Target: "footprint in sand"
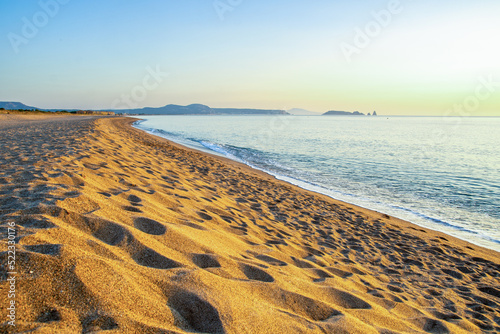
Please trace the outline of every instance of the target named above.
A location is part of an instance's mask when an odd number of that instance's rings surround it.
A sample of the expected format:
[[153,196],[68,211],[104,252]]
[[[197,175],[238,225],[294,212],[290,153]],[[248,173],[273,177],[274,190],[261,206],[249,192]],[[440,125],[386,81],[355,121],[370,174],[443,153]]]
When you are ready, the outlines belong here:
[[93,223],[98,225],[96,229],[93,234],[93,236],[109,245],[114,246],[118,244],[124,239],[127,232],[124,227],[114,223],[104,220],[100,219],[96,219]]
[[456,279],[462,280],[463,279],[463,275],[460,273],[456,271],[448,269],[442,269],[441,271],[446,274]]
[[82,320],[82,329],[83,327],[82,333],[91,333],[109,330],[112,330],[118,328],[118,325],[114,318],[106,315],[97,314],[93,314],[88,316]]
[[197,212],[197,214],[204,220],[211,220],[213,219],[212,216],[208,215],[208,214],[201,211]]
[[234,218],[229,216],[224,215],[220,215],[220,218],[227,222],[227,223],[231,223],[230,224],[234,222]]
[[245,264],[240,264],[241,268],[242,268],[243,272],[247,278],[251,280],[255,280],[263,282],[270,282],[268,283],[274,282],[274,278],[269,274],[263,270],[253,266]]
[[327,300],[346,309],[372,309],[371,305],[362,299],[348,292],[341,290],[329,287],[325,287],[323,290],[322,296]]
[[60,312],[55,309],[47,309],[49,310],[42,311],[35,321],[45,323],[56,321],[62,320],[61,319]]
[[42,217],[41,219],[28,217],[26,218],[22,218],[19,222],[18,220],[17,224],[26,228],[45,229],[53,228],[57,227],[57,226],[48,220]]
[[192,256],[192,260],[194,264],[201,268],[205,269],[206,268],[217,268],[221,267],[220,263],[218,261],[215,255],[209,254],[193,254]]
[[436,310],[431,311],[431,313],[437,318],[446,321],[455,320],[459,320],[463,318],[454,313],[446,312],[440,312]]
[[24,248],[29,251],[47,255],[56,256],[60,255],[61,245],[59,244],[40,244],[38,245],[25,245]]
[[182,317],[180,323],[184,322],[191,327],[190,329],[200,332],[207,333],[225,333],[225,332],[218,310],[208,302],[202,299],[195,294],[184,290],[180,290],[169,297],[167,303],[169,307]]
[[500,298],[500,289],[495,288],[491,287],[479,287],[478,290],[482,292],[498,298]]
[[182,220],[178,222],[181,224],[198,230],[207,231],[207,228],[204,227],[200,225],[187,221]]
[[336,316],[342,315],[342,313],[334,309],[323,302],[292,292],[280,289],[276,292],[277,296],[271,300],[275,302],[279,301],[277,306],[290,310],[294,313],[314,321],[323,321]]
[[74,198],[79,197],[81,193],[77,191],[68,191],[70,192],[65,192],[64,195],[65,197]]
[[475,295],[471,295],[472,298],[477,302],[483,305],[483,306],[487,306],[492,307],[496,309],[500,308],[500,305],[491,300],[490,299]]
[[336,276],[343,278],[347,278],[348,277],[353,276],[353,273],[342,270],[337,268],[331,267],[326,267],[328,268],[324,268]]
[[[93,236],[111,246],[122,246],[130,253],[132,258],[137,264],[148,267],[159,269],[168,269],[181,267],[181,264],[162,255],[138,242],[130,232],[125,228],[115,223],[102,219],[93,218],[87,223],[93,232]],[[161,232],[165,227],[156,221],[143,217],[139,217],[135,219],[138,226],[149,232]]]
[[398,293],[402,293],[405,291],[399,287],[398,287],[394,285],[387,285],[387,287],[390,291]]
[[135,218],[134,219],[134,227],[142,231],[143,232],[153,235],[162,235],[166,233],[166,227],[160,223],[152,219],[147,218],[143,217],[137,217]]
[[313,275],[318,276],[312,281],[317,283],[319,282],[323,282],[327,279],[325,278],[330,278],[333,276],[328,273],[320,269],[309,269],[308,271],[312,273]]
[[123,210],[124,210],[131,212],[135,212],[140,213],[143,211],[133,206],[122,206]]
[[142,202],[142,199],[135,195],[131,194],[127,197],[127,200],[132,203],[138,203]]
[[474,270],[466,266],[457,266],[456,269],[457,269],[461,272],[465,274],[471,274],[475,272]]
[[177,268],[182,266],[181,264],[164,256],[149,248],[144,247],[144,249],[132,255],[132,259],[138,264],[144,266],[159,269],[168,269]]
[[429,318],[425,317],[421,317],[419,318],[410,319],[410,323],[411,322],[418,326],[417,327],[426,332],[431,333],[448,333],[450,332],[446,325],[444,324],[439,320]]
[[322,301],[308,297],[298,293],[286,290],[277,286],[270,287],[262,285],[257,285],[253,293],[275,307],[279,311],[291,315],[294,317],[299,317],[314,321],[322,322],[325,321],[335,321],[334,317],[343,316],[343,314],[329,305]]
[[296,258],[292,256],[291,257],[291,258],[296,266],[299,268],[314,268],[314,265],[308,261],[303,260]]
[[274,258],[273,257],[261,254],[262,255],[257,255],[256,258],[269,264],[275,266],[285,266],[289,265],[287,263]]

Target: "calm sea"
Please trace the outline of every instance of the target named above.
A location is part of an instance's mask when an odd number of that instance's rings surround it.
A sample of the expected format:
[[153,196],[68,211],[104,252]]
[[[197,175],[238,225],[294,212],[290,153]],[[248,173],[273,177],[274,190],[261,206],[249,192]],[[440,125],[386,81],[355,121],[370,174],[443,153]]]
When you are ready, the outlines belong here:
[[383,117],[309,116],[141,116],[142,120],[136,126],[151,133],[193,148],[225,156],[269,173],[278,178],[337,199],[401,218],[421,226],[444,232],[479,245],[500,251],[500,118]]

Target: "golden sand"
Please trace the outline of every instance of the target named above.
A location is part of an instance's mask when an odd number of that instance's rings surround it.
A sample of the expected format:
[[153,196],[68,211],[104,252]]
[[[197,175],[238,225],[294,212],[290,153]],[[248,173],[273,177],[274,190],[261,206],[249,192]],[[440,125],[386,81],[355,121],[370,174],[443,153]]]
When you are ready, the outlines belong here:
[[[131,128],[131,118],[113,118],[0,115],[0,211],[2,239],[0,258],[1,296],[0,333],[265,333],[467,333],[500,332],[500,254],[388,216],[334,200],[293,186],[229,160],[190,150]],[[16,230],[15,297],[7,298],[10,287],[7,246],[9,222]],[[15,327],[9,325],[7,305],[13,298],[16,306]]]

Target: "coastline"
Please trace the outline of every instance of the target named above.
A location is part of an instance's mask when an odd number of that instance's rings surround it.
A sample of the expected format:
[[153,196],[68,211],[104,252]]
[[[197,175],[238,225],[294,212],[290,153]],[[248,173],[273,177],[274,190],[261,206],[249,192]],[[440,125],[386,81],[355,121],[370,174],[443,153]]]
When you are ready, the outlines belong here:
[[[242,126],[247,134],[255,134],[257,130],[271,123],[274,117],[269,121],[263,119],[246,126],[247,122],[238,117],[229,122],[222,118],[214,117],[216,121],[210,121],[208,115],[206,121],[189,120],[189,116],[171,117],[145,115],[132,126],[148,133],[199,151],[225,157],[243,164],[301,188],[325,195],[334,199],[410,222],[421,227],[441,232],[479,246],[500,252],[500,237],[495,226],[500,224],[497,218],[494,193],[486,200],[487,194],[481,194],[467,184],[468,176],[473,170],[467,172],[463,170],[447,173],[445,178],[441,177],[439,170],[451,168],[450,164],[429,167],[429,173],[417,173],[415,180],[404,176],[411,170],[418,170],[423,167],[414,163],[405,170],[405,163],[398,167],[397,156],[412,161],[419,158],[405,151],[404,147],[411,147],[411,141],[398,144],[390,150],[370,156],[370,148],[382,138],[368,134],[371,144],[366,144],[367,149],[358,153],[358,157],[348,153],[346,157],[336,156],[336,151],[342,152],[347,149],[345,145],[332,145],[332,139],[326,140],[323,146],[335,148],[332,152],[321,154],[321,160],[307,152],[306,146],[300,145],[297,139],[305,139],[299,135],[288,137],[286,141],[280,141],[275,138],[285,134],[278,131],[280,135],[274,136],[270,147],[254,142],[251,135],[241,135],[230,129]],[[279,122],[287,125],[296,134],[311,127],[310,123],[291,126],[290,120],[283,120]],[[497,185],[493,174],[482,180],[485,190],[488,184],[493,188]],[[221,131],[216,134],[203,130],[203,124],[207,125],[207,129],[221,125]],[[343,140],[347,142],[356,141],[356,137],[349,136]],[[321,145],[312,145],[312,151],[321,150]],[[459,199],[455,199],[457,193],[470,195]],[[286,147],[284,157],[277,147]],[[382,127],[378,132],[388,132],[387,127]],[[475,166],[475,172],[486,169]],[[356,122],[354,128],[365,126]],[[322,163],[328,158],[335,162]],[[455,178],[459,178],[459,183],[453,184]],[[331,171],[336,169],[340,169],[339,174]],[[454,157],[450,156],[448,162],[453,161]],[[288,146],[290,142],[294,143],[292,148]],[[346,119],[339,115],[338,119]],[[478,198],[485,199],[481,203]]]
[[500,260],[500,252],[480,245],[473,244],[466,240],[458,238],[443,232],[424,227],[388,214],[367,208],[341,200],[316,191],[307,189],[296,184],[280,179],[264,170],[250,166],[242,162],[236,161],[220,154],[219,155],[208,151],[204,151],[191,147],[186,146],[163,137],[151,134],[144,130],[134,126],[134,123],[142,120],[140,118],[128,117],[135,120],[129,123],[131,128],[158,139],[176,148],[197,154],[206,155],[215,159],[219,159],[242,170],[246,173],[253,173],[260,177],[263,177],[277,183],[291,187],[292,191],[304,192],[311,195],[317,196],[326,201],[330,200],[346,209],[352,209],[365,212],[369,214],[385,216],[389,216],[395,223],[413,227],[416,230],[421,229],[426,231],[426,233],[431,232],[435,233],[437,237],[442,237],[451,239],[455,243],[463,243],[471,247],[481,249],[484,251],[496,253]]
[[[0,183],[2,224],[11,218],[19,227],[18,255],[20,323],[26,329],[55,330],[72,329],[80,331],[106,329],[152,332],[160,330],[180,333],[191,331],[216,333],[265,332],[323,332],[375,333],[439,331],[457,333],[498,331],[500,315],[500,253],[376,212],[349,204],[293,185],[233,160],[188,148],[132,127],[133,118],[78,118],[82,120],[53,157],[39,144],[41,160],[36,160],[37,169],[16,177],[1,175],[3,181],[14,181],[13,192],[6,193],[7,182]],[[27,183],[37,202],[20,204],[14,192]],[[64,132],[68,124],[58,124],[57,129]],[[69,301],[58,289],[74,297]],[[2,245],[2,263],[7,255]],[[24,172],[13,168],[11,174]],[[1,152],[7,162],[8,152]],[[4,307],[0,316],[6,319]],[[35,227],[44,224],[53,228]],[[204,314],[194,314],[195,308]]]

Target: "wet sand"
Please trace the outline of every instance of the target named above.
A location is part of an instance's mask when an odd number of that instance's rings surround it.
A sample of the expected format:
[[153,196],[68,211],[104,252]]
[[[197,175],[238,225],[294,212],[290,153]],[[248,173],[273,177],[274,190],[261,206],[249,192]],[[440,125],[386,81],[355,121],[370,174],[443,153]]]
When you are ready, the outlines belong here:
[[[0,217],[1,221],[0,286],[1,290],[0,333],[204,333],[465,333],[500,332],[500,254],[383,214],[367,210],[298,188],[236,162],[185,148],[130,127],[134,119],[117,117],[37,116],[0,115]],[[9,274],[7,241],[11,224],[16,232],[15,274]],[[13,298],[16,306],[15,330],[9,323],[7,305]],[[12,275],[15,279],[15,298],[8,297]]]

